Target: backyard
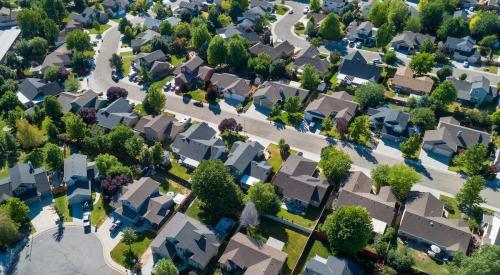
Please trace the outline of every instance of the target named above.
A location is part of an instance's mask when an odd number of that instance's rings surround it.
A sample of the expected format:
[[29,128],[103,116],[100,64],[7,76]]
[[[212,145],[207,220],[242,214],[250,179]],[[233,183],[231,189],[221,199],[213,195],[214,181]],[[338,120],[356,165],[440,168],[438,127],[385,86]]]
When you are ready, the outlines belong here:
[[[413,268],[421,272],[425,272],[425,273],[430,275],[447,274],[449,273],[447,268],[445,264],[439,263],[430,258],[428,255],[423,252],[414,249],[408,246],[409,251],[413,256],[415,260],[415,264]],[[401,248],[405,245],[398,240],[398,250],[403,249]]]
[[73,219],[72,219],[70,211],[69,203],[67,197],[65,193],[61,193],[54,197],[54,207],[64,218],[64,222],[72,222]]
[[[268,160],[269,164],[272,166],[273,172],[277,172],[280,168],[284,160],[282,158],[280,153],[279,146],[276,144],[270,144],[267,148],[266,150],[270,153],[270,157]],[[295,154],[298,152],[290,148],[290,154]]]
[[171,166],[168,172],[175,176],[176,176],[186,181],[190,181],[190,177],[188,169],[185,167],[180,165],[177,159],[172,158],[171,161]]
[[201,212],[200,208],[199,207],[199,200],[197,200],[195,199],[188,208],[185,213],[188,216],[192,218],[197,220],[201,220],[200,216]]
[[102,195],[101,197],[100,195],[98,202],[94,205],[93,206],[91,214],[91,224],[97,228],[105,221],[108,216],[111,211],[112,213],[112,208],[108,205],[104,204]]
[[309,260],[317,255],[323,258],[329,258],[327,257],[334,254],[329,250],[329,245],[327,241],[320,240],[313,237],[311,238],[314,238],[312,245],[309,245],[310,247],[308,251],[305,251],[307,254],[306,258],[301,262],[299,268],[298,267],[299,272],[303,272],[307,263]]
[[[145,232],[136,232],[137,238],[134,243],[131,244],[130,249],[128,245],[121,241],[113,248],[110,254],[113,260],[123,266],[128,268],[132,267],[129,262],[133,258],[137,259],[141,257],[147,249],[155,236],[154,232],[147,231]],[[130,254],[131,251],[134,254]]]
[[152,178],[160,183],[160,193],[174,192],[176,194],[182,194],[187,195],[190,191],[189,189],[185,187],[178,183],[173,179],[166,173],[162,171],[158,170],[157,169],[156,174],[152,175]]
[[294,214],[286,210],[287,209],[280,208],[280,210],[277,214],[277,216],[285,220],[301,226],[307,228],[313,228],[315,224],[321,213],[321,209],[314,207],[308,207],[303,214]]

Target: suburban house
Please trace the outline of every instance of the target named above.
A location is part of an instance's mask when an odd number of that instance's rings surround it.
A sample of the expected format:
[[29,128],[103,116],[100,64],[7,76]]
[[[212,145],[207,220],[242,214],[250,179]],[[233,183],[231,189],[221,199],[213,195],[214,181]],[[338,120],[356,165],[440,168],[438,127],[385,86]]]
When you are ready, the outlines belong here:
[[78,111],[82,108],[93,108],[97,110],[105,106],[105,99],[99,97],[100,94],[89,89],[84,92],[80,94],[68,92],[64,92],[59,95],[58,100],[61,105],[63,113],[72,112],[76,113]]
[[363,55],[358,50],[345,56],[340,66],[337,78],[337,82],[342,83],[347,86],[352,85],[363,85],[369,82],[378,83],[380,79],[382,71],[382,68],[373,63],[374,62],[369,63]]
[[61,68],[68,67],[71,65],[72,53],[71,51],[67,49],[67,47],[65,43],[63,43],[53,51],[47,55],[44,59],[43,63],[39,66],[38,70],[42,75],[46,70],[47,68],[55,66],[56,67]]
[[249,8],[259,7],[260,8],[266,12],[270,13],[271,12],[272,12],[274,8],[274,4],[271,2],[263,0],[251,0],[249,4]]
[[131,1],[127,0],[103,0],[101,4],[103,5],[105,12],[109,15],[107,16],[115,18],[125,16],[126,14],[127,9]]
[[496,213],[492,214],[487,214],[483,215],[483,224],[484,234],[482,240],[482,244],[500,245],[500,215],[499,213]]
[[376,1],[377,0],[363,0],[358,3],[358,8],[361,15],[366,18],[367,17],[370,10],[371,10],[372,6]]
[[184,132],[177,135],[171,146],[172,151],[176,154],[180,156],[180,163],[189,167],[195,168],[204,160],[208,160],[219,159],[227,149],[221,138],[217,137],[216,131],[209,126],[206,122],[203,122],[193,125]]
[[9,178],[0,179],[0,203],[1,203],[8,198],[13,197],[26,201],[37,199],[41,196],[49,194],[51,190],[46,171],[41,167],[35,169],[30,162],[26,163],[18,163],[9,169]]
[[55,46],[58,47],[65,43],[66,41],[65,42],[66,35],[73,31],[78,29],[82,30],[85,26],[83,24],[72,19],[71,18],[67,24],[66,24],[64,28],[59,34],[55,42]]
[[328,12],[335,13],[339,15],[342,15],[345,11],[346,10],[349,3],[349,1],[345,0],[322,0],[323,4],[322,9]]
[[157,141],[161,142],[174,140],[178,133],[184,131],[188,123],[181,123],[172,115],[161,114],[154,117],[150,115],[141,117],[135,126],[133,130],[141,134],[149,141]]
[[239,178],[243,188],[248,188],[258,182],[266,182],[272,172],[272,168],[269,163],[265,160],[263,150],[266,148],[258,142],[254,141],[249,141],[245,142],[241,141],[237,141],[232,146],[224,165],[229,168],[232,174]]
[[269,45],[264,44],[260,42],[256,44],[249,48],[249,52],[255,57],[264,54],[270,55],[269,56],[273,62],[274,61],[281,58],[282,59],[286,59],[293,55],[295,49],[293,45],[291,45],[288,41],[284,41],[273,47]]
[[317,70],[319,74],[323,74],[329,71],[330,65],[331,65],[329,61],[325,59],[321,59],[319,50],[315,46],[311,45],[303,51],[296,57],[294,62],[295,70],[300,74],[302,71],[304,66],[308,64],[313,65]]
[[91,202],[91,182],[95,177],[95,171],[92,164],[89,165],[87,162],[87,156],[82,154],[73,154],[64,160],[64,174],[63,180],[66,185],[66,193],[70,204],[81,204],[85,202]]
[[165,21],[169,22],[172,27],[174,27],[178,25],[178,24],[182,22],[182,20],[174,16],[170,16],[172,17],[168,17],[163,21]]
[[280,275],[282,267],[285,263],[288,256],[286,253],[260,241],[254,239],[238,232],[230,240],[218,263],[221,268],[231,274],[262,275]]
[[427,39],[434,43],[435,37],[419,33],[415,33],[411,31],[405,31],[395,36],[391,41],[390,44],[395,50],[403,51],[404,52],[413,53],[420,49],[420,48]]
[[156,37],[161,37],[161,34],[155,31],[151,30],[147,30],[143,32],[142,32],[136,36],[136,38],[131,41],[131,46],[134,51],[139,51],[142,46],[147,45]]
[[3,63],[7,53],[12,47],[19,37],[21,32],[22,31],[18,28],[12,28],[4,30],[0,30],[0,41],[2,41],[2,47],[0,47],[0,63]]
[[188,89],[197,84],[205,85],[211,78],[213,73],[213,69],[209,67],[203,66],[204,60],[197,56],[195,56],[188,61],[181,65],[177,67],[174,71],[175,78],[174,78],[176,90],[184,89]]
[[447,78],[454,83],[457,90],[457,99],[463,103],[468,104],[480,105],[486,102],[491,102],[493,99],[493,97],[490,86],[490,81],[483,75],[477,75],[472,77],[468,80],[462,80],[451,77]]
[[58,96],[60,93],[64,92],[64,88],[56,81],[48,83],[44,80],[36,78],[25,78],[19,85],[19,90],[17,93],[17,98],[24,106],[28,108],[33,106],[33,105],[42,103],[45,97],[50,95],[54,96]]
[[437,246],[446,255],[451,256],[452,252],[462,252],[466,255],[472,236],[471,231],[466,223],[460,219],[449,219],[445,218],[444,203],[430,193],[414,191],[407,199],[405,209],[402,216],[398,234],[402,238],[420,243],[430,248],[431,245]]
[[143,66],[148,69],[152,79],[159,79],[164,77],[173,72],[174,67],[168,62],[166,57],[164,53],[160,50],[155,51],[150,53],[142,53],[142,52],[137,55],[132,59],[134,68],[139,72]]
[[353,20],[348,26],[346,30],[346,38],[351,42],[360,42],[367,46],[373,46],[375,45],[377,29],[371,21],[363,21]]
[[228,39],[234,36],[234,35],[238,35],[246,39],[250,42],[251,45],[258,43],[260,38],[259,35],[250,28],[246,28],[246,27],[242,25],[237,25],[231,24],[227,26],[220,28],[216,30],[217,35],[221,36],[224,39]]
[[347,258],[343,257],[330,256],[326,259],[318,255],[317,255],[310,259],[307,263],[303,275],[363,275],[363,269],[351,260]]
[[500,11],[500,0],[486,0],[486,5],[485,5],[487,9],[496,10],[497,12]]
[[137,113],[133,111],[135,105],[128,100],[124,98],[119,98],[110,104],[106,107],[101,109],[97,112],[97,121],[98,125],[108,130],[112,129],[121,123],[131,127],[137,122],[139,118]]
[[191,17],[195,17],[199,15],[202,11],[206,9],[206,6],[201,3],[203,2],[191,1],[193,0],[189,1],[181,1],[179,4],[178,9],[174,10],[175,14],[182,18],[182,13],[186,13],[190,14]]
[[213,73],[210,82],[210,87],[216,90],[218,94],[222,94],[226,100],[233,100],[237,101],[241,103],[245,102],[250,95],[251,91],[250,80],[244,79],[232,74],[226,73],[218,74],[220,73]]
[[457,61],[462,62],[466,61],[472,64],[479,63],[481,58],[480,53],[475,49],[476,40],[469,36],[461,38],[452,37],[448,37],[444,45],[448,51],[452,56],[453,59]]
[[384,107],[381,107],[376,109],[371,108],[367,110],[367,116],[369,114],[372,127],[380,131],[382,139],[386,139],[394,141],[400,141],[406,139],[413,134],[414,130],[409,124],[410,115],[408,113],[397,110]]
[[2,7],[1,9],[0,7],[0,27],[8,27],[17,25],[17,11],[11,9],[6,7]]
[[170,212],[170,210],[174,204],[173,198],[169,195],[164,195],[160,194],[159,189],[160,184],[156,181],[149,177],[143,177],[126,186],[123,186],[118,198],[113,201],[112,204],[115,209],[115,213],[134,223],[140,221],[144,221],[153,226],[156,227],[160,226],[166,218]]
[[452,117],[442,117],[439,122],[438,126],[436,130],[430,130],[426,131],[423,140],[423,148],[426,150],[445,157],[450,157],[461,149],[466,149],[478,144],[488,145],[491,141],[491,134],[459,125],[461,123]]
[[84,25],[84,26],[88,27],[92,26],[95,22],[102,24],[106,23],[108,21],[108,17],[106,13],[102,12],[95,8],[91,7],[86,7],[83,12],[79,13],[73,12],[69,15],[69,18]]
[[327,179],[321,176],[317,167],[318,163],[298,155],[290,155],[286,161],[282,165],[280,169],[273,179],[272,182],[287,201],[288,203],[297,204],[306,207],[310,205],[318,208],[325,196],[329,187]]
[[207,226],[196,220],[179,212],[177,212],[155,237],[151,244],[151,248],[154,256],[158,258],[165,258],[172,259],[179,258],[192,267],[199,270],[204,270],[207,266],[213,257],[217,255],[219,247],[221,244],[214,232],[210,230]]
[[390,87],[397,92],[407,93],[421,95],[430,95],[434,84],[434,82],[431,77],[425,76],[416,76],[410,67],[398,67],[398,68],[394,76],[390,82]]
[[383,234],[387,228],[393,225],[397,214],[396,199],[390,187],[386,186],[381,187],[378,191],[374,188],[372,179],[362,172],[357,171],[351,173],[345,185],[340,189],[336,206],[361,206],[367,209],[371,215],[374,232],[379,234]]
[[322,94],[308,105],[305,110],[305,119],[310,122],[314,122],[321,124],[324,119],[331,118],[335,124],[340,123],[347,126],[357,113],[359,108],[359,104],[355,102],[352,96],[346,92],[342,91],[340,92],[336,92],[331,95]]
[[145,27],[150,30],[152,30],[158,32],[160,31],[159,28],[162,22],[163,22],[162,20],[150,17],[147,17],[144,22],[143,25]]
[[238,26],[243,28],[246,29],[252,29],[255,21],[258,18],[264,18],[266,11],[259,7],[252,7],[242,13],[242,15],[237,17]]
[[287,84],[279,82],[271,81],[267,81],[257,88],[257,89],[253,95],[253,102],[256,107],[264,109],[270,111],[277,104],[283,104],[287,98],[294,96],[298,96],[302,105],[305,105],[309,96],[309,91],[304,89]]

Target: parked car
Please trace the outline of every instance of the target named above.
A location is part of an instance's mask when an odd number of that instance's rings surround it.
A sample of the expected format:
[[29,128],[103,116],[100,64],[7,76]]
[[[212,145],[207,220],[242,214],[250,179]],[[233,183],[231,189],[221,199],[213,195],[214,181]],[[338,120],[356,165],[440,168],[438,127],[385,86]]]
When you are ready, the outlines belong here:
[[203,107],[204,106],[203,102],[199,101],[195,101],[193,104],[198,107]]
[[463,64],[464,67],[467,68],[469,67],[469,62],[468,61],[464,61]]
[[113,71],[112,76],[112,80],[116,82],[118,82],[122,77],[123,79],[123,73],[115,71]]
[[110,228],[109,229],[110,232],[113,232],[119,228],[122,224],[123,223],[119,220],[115,220],[112,224]]
[[356,42],[356,48],[360,49],[361,47],[362,49],[362,43],[360,42]]
[[173,83],[169,82],[165,85],[164,90],[166,92],[167,92],[171,90],[172,88],[172,84]]
[[294,12],[294,10],[293,9],[289,9],[291,10],[287,13],[289,14],[293,14]]
[[349,47],[351,47],[351,48],[355,46],[355,45],[354,41],[349,41]]
[[84,213],[83,218],[83,223],[84,227],[89,227],[91,225],[90,220],[90,214],[91,213],[88,212]]
[[303,14],[308,14],[309,12],[309,7],[305,7],[303,11]]

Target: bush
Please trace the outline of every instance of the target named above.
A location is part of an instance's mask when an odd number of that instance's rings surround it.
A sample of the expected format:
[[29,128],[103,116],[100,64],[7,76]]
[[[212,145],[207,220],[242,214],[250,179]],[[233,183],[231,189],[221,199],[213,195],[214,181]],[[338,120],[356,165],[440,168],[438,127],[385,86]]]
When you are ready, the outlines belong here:
[[305,28],[304,24],[301,22],[296,22],[294,26],[296,30],[304,30]]

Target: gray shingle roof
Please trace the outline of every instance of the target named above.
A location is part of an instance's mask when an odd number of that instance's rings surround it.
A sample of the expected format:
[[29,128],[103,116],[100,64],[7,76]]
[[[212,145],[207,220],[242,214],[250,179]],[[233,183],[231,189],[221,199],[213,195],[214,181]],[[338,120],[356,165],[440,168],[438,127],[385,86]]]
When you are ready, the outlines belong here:
[[135,105],[128,100],[124,98],[119,98],[113,102],[105,108],[100,109],[97,114],[97,120],[99,125],[107,129],[111,129],[121,123],[129,124],[129,122],[138,120],[138,115],[132,111]]
[[319,258],[317,256],[309,260],[305,268],[304,275],[363,275],[363,269],[349,259],[345,258],[341,258],[329,255],[327,259]]
[[274,82],[266,82],[261,85],[256,91],[253,96],[254,99],[258,99],[260,100],[264,99],[274,104],[280,102],[284,102],[288,98],[294,96],[298,96],[303,104],[309,95],[309,91],[304,89],[291,86],[287,84],[282,83],[272,81]]
[[234,169],[242,173],[246,170],[252,161],[264,150],[264,146],[259,143],[255,141],[251,141],[247,142],[238,141],[233,144],[230,152],[226,161],[223,165],[230,167],[230,169]]
[[331,95],[322,95],[317,99],[313,101],[306,107],[305,111],[308,112],[320,114],[325,118],[331,115],[336,118],[343,117],[349,122],[355,115],[359,107],[359,104],[353,101],[353,97],[345,92],[338,92]]
[[339,73],[349,76],[355,77],[373,82],[378,82],[379,79],[382,72],[381,68],[374,64],[368,63],[367,61],[359,51],[356,51],[344,57],[344,59],[339,69]]
[[63,92],[64,92],[64,88],[60,84],[56,82],[47,83],[47,82],[41,79],[33,78],[25,78],[19,86],[19,92],[23,94],[27,99],[32,100],[40,96],[45,96],[52,95],[56,96]]
[[138,180],[136,180],[132,183],[126,186],[126,191],[120,196],[119,201],[126,201],[132,206],[136,209],[139,209],[144,202],[156,191],[158,190],[160,184],[156,181],[151,178],[147,177],[143,177]]
[[309,64],[314,66],[320,74],[324,73],[328,71],[331,64],[325,59],[321,59],[319,50],[314,46],[310,45],[306,50],[302,51],[300,55],[295,58],[294,64],[297,69],[302,69],[305,65]]
[[226,73],[218,74],[220,73],[214,73],[211,78],[211,83],[219,88],[222,92],[230,91],[234,91],[235,93],[244,97],[247,97],[251,90],[250,81],[246,79],[240,78],[235,75]]
[[71,177],[75,176],[82,177],[87,177],[87,156],[82,154],[72,154],[72,155],[64,160],[64,181],[68,181]]
[[172,150],[179,155],[201,162],[203,160],[210,160],[216,158],[216,153],[220,150],[225,150],[226,146],[222,140],[216,136],[216,131],[210,127],[207,123],[203,122],[192,126],[183,133],[179,133],[171,145]]
[[263,54],[267,54],[270,56],[271,60],[275,60],[287,56],[294,51],[294,47],[287,41],[285,41],[273,47],[264,44],[260,42],[249,48],[249,51],[252,55],[257,56]]

